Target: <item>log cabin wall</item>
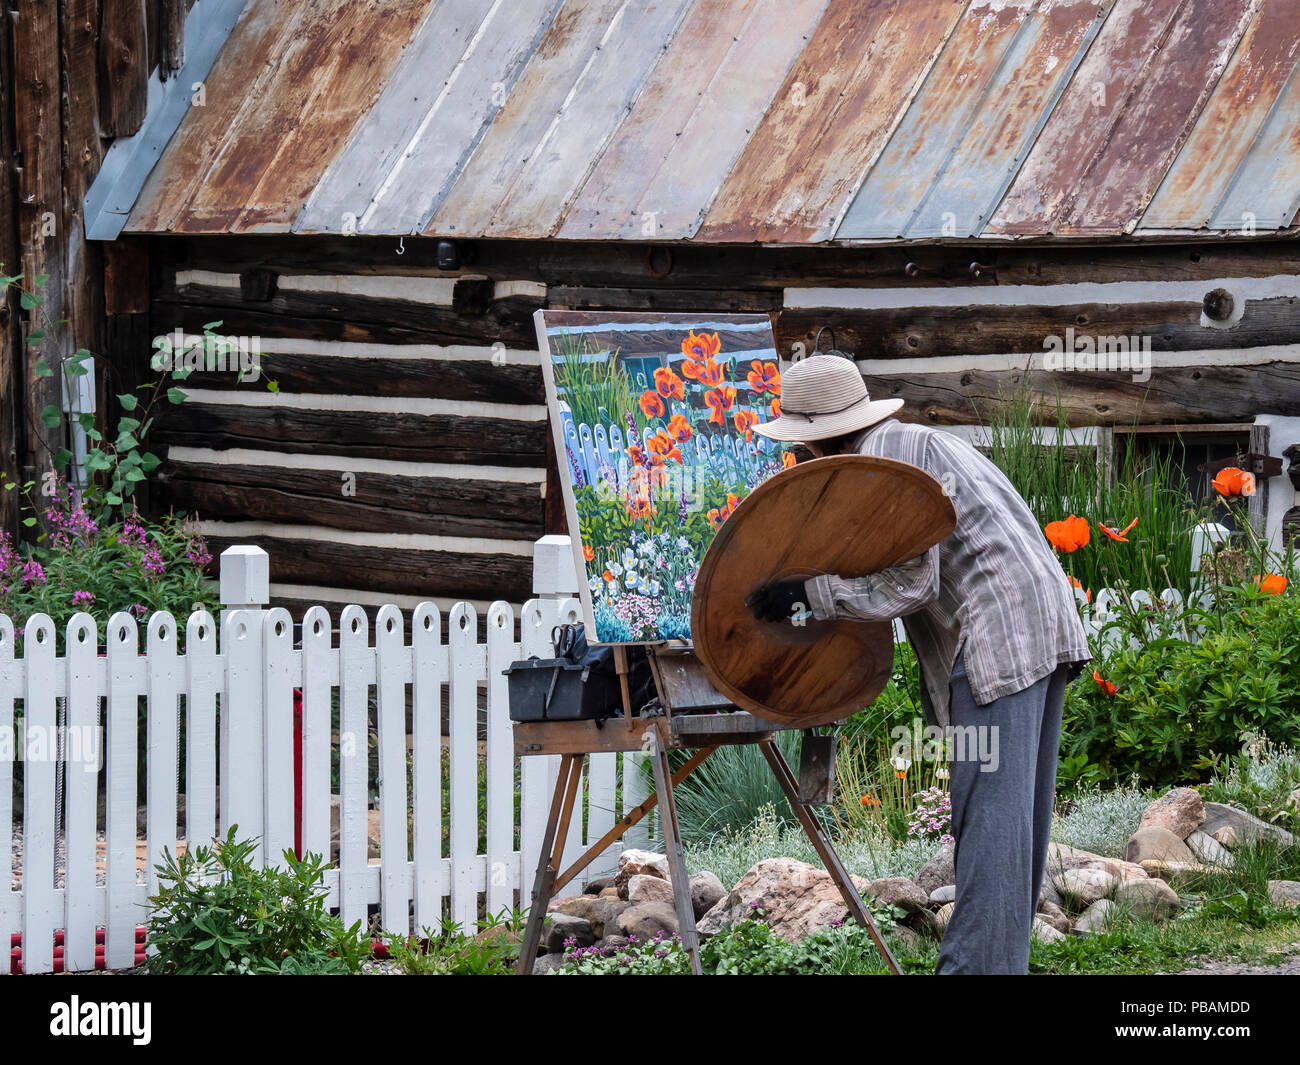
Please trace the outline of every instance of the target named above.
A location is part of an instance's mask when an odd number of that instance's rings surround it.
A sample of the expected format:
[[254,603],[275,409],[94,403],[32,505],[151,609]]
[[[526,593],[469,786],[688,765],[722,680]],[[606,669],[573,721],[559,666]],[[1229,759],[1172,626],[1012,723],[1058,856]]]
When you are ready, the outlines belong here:
[[[253,541],[270,551],[275,601],[296,611],[309,602],[413,605],[418,599],[523,602],[531,593],[531,541],[561,522],[531,313],[538,308],[771,313],[783,356],[812,351],[817,332],[857,356],[874,395],[905,398],[904,417],[939,425],[975,424],[982,409],[1018,384],[1050,335],[1150,337],[1153,367],[1146,383],[1127,373],[1030,371],[1029,385],[1051,403],[1060,395],[1076,425],[1249,423],[1260,412],[1300,417],[1300,244],[1272,241],[1125,246],[783,248],[484,240],[456,244],[466,261],[455,271],[438,270],[434,240],[351,237],[145,237],[152,291],[146,332],[137,327],[116,357],[146,369],[149,337],[219,321],[222,334],[260,338],[261,380],[238,382],[234,372],[197,372],[184,384],[189,396],[156,430],[167,451],[152,504],[197,512],[216,546]],[[1208,318],[1204,296],[1221,288],[1235,296],[1227,322]]]

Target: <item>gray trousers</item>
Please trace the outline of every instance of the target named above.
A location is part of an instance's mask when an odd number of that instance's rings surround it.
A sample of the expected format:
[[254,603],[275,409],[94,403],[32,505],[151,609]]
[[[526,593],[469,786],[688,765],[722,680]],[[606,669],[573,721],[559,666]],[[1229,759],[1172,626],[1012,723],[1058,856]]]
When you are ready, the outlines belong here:
[[970,752],[990,749],[988,743],[967,745],[967,757],[950,762],[952,833],[955,839],[956,901],[941,944],[936,974],[1022,974],[1027,973],[1031,931],[1046,862],[1053,811],[1060,731],[1068,667],[1064,665],[1028,688],[981,706],[975,703],[960,655],[950,683],[951,719],[954,728],[987,727],[997,755],[996,768],[987,772]]

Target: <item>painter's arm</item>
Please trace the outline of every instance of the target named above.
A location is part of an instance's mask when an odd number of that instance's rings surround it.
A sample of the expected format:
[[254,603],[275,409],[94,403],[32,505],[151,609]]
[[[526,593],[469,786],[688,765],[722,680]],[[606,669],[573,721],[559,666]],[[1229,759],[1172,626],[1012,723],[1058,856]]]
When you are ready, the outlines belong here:
[[804,584],[814,618],[821,620],[839,618],[868,621],[887,621],[914,613],[936,598],[939,592],[939,548],[937,544],[923,554],[877,573],[859,577],[823,576],[812,578]]

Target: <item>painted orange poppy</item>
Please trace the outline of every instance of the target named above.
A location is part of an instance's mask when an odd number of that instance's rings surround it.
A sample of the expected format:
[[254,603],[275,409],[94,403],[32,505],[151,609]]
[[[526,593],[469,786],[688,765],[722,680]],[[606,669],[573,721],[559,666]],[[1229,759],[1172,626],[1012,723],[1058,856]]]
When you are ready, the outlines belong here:
[[1054,548],[1065,553],[1070,553],[1088,544],[1090,539],[1089,525],[1086,519],[1072,514],[1065,519],[1051,522],[1044,527],[1045,534]]
[[774,398],[770,404],[769,409],[770,416],[774,418],[781,416],[781,403],[779,398]]
[[583,554],[585,561],[589,563],[594,560],[594,550],[588,545],[583,544]]
[[756,392],[770,392],[776,395],[780,394],[781,389],[779,369],[775,363],[771,362],[764,363],[758,360],[753,360],[747,377],[751,387]]
[[736,411],[733,417],[733,422],[737,431],[743,434],[746,441],[751,441],[753,437],[753,426],[758,423],[758,416],[754,411],[741,409]]
[[1256,577],[1256,585],[1261,592],[1272,595],[1279,595],[1284,593],[1288,583],[1286,577],[1278,574],[1268,574],[1261,578]]
[[1139,518],[1134,518],[1132,522],[1122,530],[1118,531],[1112,529],[1100,522],[1097,522],[1097,528],[1113,541],[1126,543],[1129,542],[1126,534],[1129,532],[1138,524]]
[[681,413],[675,413],[668,421],[667,430],[677,442],[683,443],[691,439],[694,431],[687,419]]
[[639,406],[646,418],[662,417],[665,412],[665,406],[660,396],[654,391],[646,390],[639,399]]
[[782,461],[783,468],[791,468],[795,466],[797,462],[795,454],[791,451],[783,452]]
[[711,387],[719,385],[723,379],[723,370],[722,365],[711,359],[707,359],[699,362],[687,361],[682,364],[682,372],[685,377],[695,380],[706,386]]
[[1113,683],[1105,679],[1100,675],[1099,671],[1095,670],[1093,676],[1094,680],[1107,696],[1115,696],[1118,687]]
[[683,457],[674,440],[667,430],[661,429],[646,440],[646,445],[650,452],[659,459],[660,464],[671,458],[679,463],[683,463]]
[[1219,471],[1218,475],[1211,482],[1212,486],[1223,496],[1228,498],[1253,495],[1255,491],[1255,480],[1254,475],[1235,467],[1227,467]]
[[670,368],[662,367],[655,369],[653,376],[656,392],[665,399],[674,398],[680,400],[684,398],[684,381]]
[[709,421],[725,427],[725,413],[734,405],[736,394],[735,388],[730,385],[713,389],[705,394],[705,402],[711,411]]
[[612,573],[609,569],[604,569],[602,576],[606,582],[610,582],[614,580],[614,577]]
[[689,360],[693,360],[698,362],[710,360],[720,353],[721,345],[717,331],[711,335],[705,334],[696,334],[692,329],[687,337],[683,339],[681,346],[682,354]]

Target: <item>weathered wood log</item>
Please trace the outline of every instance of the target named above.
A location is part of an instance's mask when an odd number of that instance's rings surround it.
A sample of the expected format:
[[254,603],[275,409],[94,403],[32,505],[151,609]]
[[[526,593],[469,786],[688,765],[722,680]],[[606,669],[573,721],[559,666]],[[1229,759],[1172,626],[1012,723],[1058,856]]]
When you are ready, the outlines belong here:
[[[1278,362],[1248,366],[1154,367],[1149,381],[1139,383],[1126,373],[1080,372],[1033,372],[1028,387],[1054,409],[1058,395],[1071,425],[1107,424],[1251,422],[1260,411],[1290,416],[1300,415],[1300,364]],[[973,371],[897,376],[870,374],[866,380],[873,398],[902,398],[906,403],[897,416],[902,420],[941,424],[975,424],[988,421],[987,412],[1015,392],[1024,382],[1024,371]]]
[[882,358],[1045,351],[1044,338],[1063,337],[1070,327],[1077,336],[1150,338],[1153,351],[1186,351],[1216,348],[1236,348],[1300,342],[1300,299],[1285,297],[1248,301],[1242,320],[1228,329],[1201,326],[1201,302],[1171,301],[1114,304],[1036,305],[889,308],[883,309],[799,308],[782,311],[777,320],[778,350],[787,353],[799,342],[811,352],[818,329],[833,331],[837,348],[864,358]]
[[144,0],[102,0],[99,46],[99,69],[100,123],[104,137],[121,137],[134,135],[143,123],[147,106],[147,84],[149,69],[149,38]]
[[[420,397],[530,405],[545,403],[542,370],[537,366],[494,364],[488,356],[480,361],[443,359],[367,358],[263,353],[259,361],[259,381],[275,380],[281,393],[336,394],[365,396]],[[250,388],[264,386],[247,378],[240,384],[237,371],[203,370],[186,378],[185,390]]]
[[159,0],[158,32],[160,53],[157,61],[161,74],[164,79],[178,71],[183,63],[185,47],[184,31],[188,5],[185,0]]
[[218,449],[235,448],[319,453],[421,462],[465,463],[542,468],[545,452],[545,421],[535,421],[397,413],[320,410],[269,406],[208,405],[200,402],[201,393],[195,393],[183,403],[162,411],[153,438],[156,446],[167,444]]
[[279,291],[270,301],[245,303],[238,290],[202,285],[190,285],[155,300],[155,323],[163,332],[178,327],[197,333],[206,322],[221,321],[221,332],[240,335],[388,343],[417,343],[491,345],[499,341],[512,348],[533,348],[537,343],[531,315],[542,303],[517,296],[495,301],[483,316],[459,316],[451,307],[334,293]]
[[662,312],[699,312],[770,313],[781,310],[782,292],[777,289],[707,289],[685,288],[662,289],[641,287],[552,285],[548,290],[548,303],[551,308],[582,310],[652,310]]
[[[0,474],[12,481],[18,480],[22,425],[20,374],[22,343],[19,298],[15,290],[7,286],[0,293]],[[20,266],[16,204],[12,180],[7,177],[0,181],[0,260],[5,276],[19,272]],[[0,20],[0,85],[14,85],[12,64],[13,48],[11,37],[13,22],[6,17]],[[0,160],[14,160],[16,155],[12,108],[0,106]],[[13,534],[17,532],[20,501],[14,492],[0,492],[0,529]]]
[[426,551],[386,548],[324,541],[257,536],[240,536],[237,540],[211,535],[208,540],[213,555],[236,543],[260,546],[270,554],[270,578],[272,582],[359,588],[408,596],[448,597],[519,602],[531,597],[532,561],[529,555]]
[[158,472],[155,485],[171,506],[213,520],[259,520],[290,524],[303,522],[351,531],[375,531],[530,540],[543,534],[543,503],[539,483],[520,483],[441,477],[409,477],[367,472],[347,473],[329,470],[179,462],[167,462]]

